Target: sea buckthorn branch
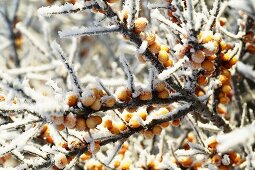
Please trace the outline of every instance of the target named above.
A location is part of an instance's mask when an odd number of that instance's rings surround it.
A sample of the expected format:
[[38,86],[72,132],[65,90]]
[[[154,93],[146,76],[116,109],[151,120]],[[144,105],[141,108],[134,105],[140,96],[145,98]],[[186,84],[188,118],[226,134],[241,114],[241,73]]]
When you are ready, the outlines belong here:
[[89,115],[97,112],[104,111],[104,112],[109,110],[120,109],[130,108],[142,106],[148,105],[159,104],[167,104],[175,102],[184,101],[188,100],[187,99],[186,96],[180,95],[178,93],[176,94],[172,94],[167,98],[163,99],[156,97],[154,97],[150,100],[141,100],[138,98],[134,98],[132,99],[128,102],[116,102],[111,108],[103,106],[99,110],[95,110],[88,108],[85,107],[81,109],[77,109],[75,108],[69,111],[65,111],[66,114],[70,112],[72,112],[78,115]]
[[[171,112],[167,114],[167,116],[164,115],[162,118],[154,119],[145,126],[141,126],[137,128],[134,128],[125,132],[121,133],[120,134],[101,138],[96,138],[93,140],[101,142],[100,143],[100,146],[107,145],[105,144],[112,143],[117,142],[117,141],[129,138],[130,136],[143,130],[149,129],[155,126],[156,125],[169,121],[178,119],[185,115],[194,109],[191,104],[186,104],[186,105]],[[79,153],[80,152],[80,148],[79,150],[76,150],[69,152],[69,155],[75,155]],[[84,152],[88,151],[88,147],[86,145],[85,148],[82,149],[82,152]]]
[[[198,111],[202,111],[202,114],[211,121],[217,126],[219,127],[223,127],[224,131],[226,132],[230,131],[230,127],[219,115],[211,113],[208,108],[206,109],[204,108]],[[120,28],[122,33],[130,38],[130,41],[134,42],[138,47],[142,44],[142,40],[138,37],[132,32],[127,30],[126,26],[122,24],[120,24]],[[144,54],[152,63],[155,67],[160,73],[164,70],[164,66],[160,63],[159,62],[149,50],[148,48],[147,48],[144,53]],[[172,78],[171,78],[167,80],[167,82],[170,86],[172,88],[178,92],[180,92],[185,95],[186,95],[190,94],[186,92],[177,85],[174,83]],[[114,13],[111,8],[108,4],[106,4],[107,8],[107,9],[106,13],[110,13],[112,17],[112,15],[118,16],[115,14]],[[194,100],[195,98],[196,102],[194,103],[199,102],[196,106],[205,105],[201,102],[200,102],[195,96],[191,99]],[[203,106],[206,107],[208,106]]]
[[[253,94],[253,68],[249,68],[246,63],[252,63],[253,59],[247,56],[254,53],[254,34],[252,22],[244,12],[240,13],[242,20],[237,24],[238,30],[245,35],[236,39],[227,36],[219,29],[234,30],[228,27],[227,20],[231,22],[232,12],[224,15],[224,11],[232,11],[232,8],[225,8],[227,3],[221,3],[225,9],[219,9],[221,2],[216,0],[210,14],[204,0],[198,1],[167,0],[163,5],[153,4],[147,5],[136,0],[127,0],[123,7],[119,4],[110,4],[118,0],[90,0],[82,1],[69,0],[69,4],[41,8],[39,13],[48,16],[55,14],[74,13],[89,9],[96,14],[96,27],[70,30],[60,32],[60,36],[86,35],[81,40],[80,49],[76,48],[83,54],[74,56],[72,49],[67,68],[70,77],[77,80],[71,92],[67,92],[59,87],[70,87],[67,81],[58,77],[66,77],[66,72],[60,67],[44,70],[41,75],[52,77],[52,82],[47,82],[46,87],[53,87],[45,90],[42,84],[49,78],[31,79],[29,69],[16,75],[30,79],[22,84],[21,89],[36,102],[31,102],[11,89],[11,93],[5,97],[9,89],[7,85],[3,86],[4,97],[0,96],[0,104],[1,108],[0,121],[1,151],[4,155],[0,156],[0,165],[7,160],[20,160],[15,168],[22,169],[40,169],[47,166],[60,169],[83,168],[101,170],[105,168],[126,170],[138,168],[149,169],[177,169],[194,168],[219,169],[247,167],[253,169],[251,162],[253,158],[247,159],[244,151],[229,147],[222,148],[225,144],[232,140],[231,146],[239,144],[248,150],[246,146],[251,146],[255,142],[251,140],[244,144],[243,139],[248,139],[246,133],[250,126],[245,126],[255,117],[252,113],[255,107],[252,101],[254,96],[247,96],[248,92]],[[137,82],[133,80],[133,75],[127,65],[128,71],[123,70],[128,76],[128,86],[118,87],[115,94],[110,93],[116,89],[113,85],[105,86],[99,81],[100,87],[87,85],[87,80],[82,86],[70,66],[73,61],[81,76],[89,70],[90,57],[83,58],[86,51],[82,47],[92,41],[99,42],[103,39],[94,39],[87,36],[107,34],[113,32],[121,33],[127,41],[117,41],[121,37],[113,37],[107,36],[106,46],[121,44],[116,56],[133,56],[133,50],[140,62],[149,61],[154,68],[150,70],[150,76],[139,74]],[[96,76],[106,78],[109,70],[117,69],[112,75],[124,75],[115,62],[116,58],[106,58],[109,53],[104,53],[106,49],[99,49],[96,42],[88,55],[97,53],[103,56],[99,62],[97,55],[93,60],[93,64],[97,64],[98,71]],[[23,29],[23,25],[17,24],[17,30],[33,43],[23,47],[17,46],[18,54],[23,54],[25,48],[31,52],[20,58],[21,69],[15,70],[17,72],[33,64],[28,62],[33,51],[29,47],[34,46],[42,52],[34,42],[43,38],[34,39],[28,28]],[[153,9],[159,7],[160,11],[154,10],[160,15],[154,17],[164,24],[156,26],[157,22],[149,18],[140,17],[145,13],[139,13],[140,8],[147,11],[146,7]],[[221,133],[220,127],[225,133],[236,128],[242,131],[233,131],[231,139],[225,140],[212,136]],[[65,17],[57,17],[52,20],[56,21],[49,30],[59,30],[58,22],[69,21],[74,22]],[[15,142],[25,135],[30,142],[26,146],[16,145],[20,151],[16,152]],[[42,123],[41,133],[32,134],[31,128]],[[161,81],[159,75],[172,69],[174,73]],[[75,14],[75,18],[82,23],[89,24],[82,14]],[[112,143],[126,141],[115,148],[116,152],[110,152],[113,147]],[[183,118],[192,115],[195,120],[191,120],[191,127]],[[118,54],[125,45],[129,47],[127,54]],[[241,97],[237,100],[240,111],[236,110],[235,98],[239,93]],[[185,36],[173,29],[172,22],[175,28],[185,30]],[[148,142],[145,138],[153,138],[153,148]],[[140,76],[144,76],[145,83],[141,85]],[[233,83],[240,82],[238,91]],[[68,45],[67,41],[62,43],[65,50]],[[18,42],[22,44],[26,42],[20,37]],[[52,64],[54,60],[40,60]],[[244,65],[234,66],[238,60]],[[6,74],[13,75],[6,66]],[[62,55],[62,62],[67,63],[67,59]],[[37,148],[28,148],[32,144],[36,144]],[[173,149],[171,154],[164,146]],[[131,59],[130,65],[135,64],[135,60]],[[252,151],[245,151],[252,157]],[[235,139],[239,134],[242,139]],[[105,158],[112,160],[105,163]],[[150,21],[151,28],[146,27]],[[49,54],[46,49],[45,57]],[[27,27],[34,27],[33,23]],[[245,127],[240,129],[239,124]],[[221,17],[226,16],[227,21]],[[242,110],[242,115],[237,115]],[[185,62],[181,62],[184,56]],[[229,120],[230,126],[225,120]],[[176,128],[182,122],[181,127]]]
[[45,15],[49,16],[59,14],[75,13],[80,12],[85,10],[95,8],[99,6],[95,3],[91,3],[93,2],[85,1],[87,2],[81,2],[74,4],[76,5],[69,4],[71,3],[60,6],[44,7],[43,7],[38,10],[39,15],[41,15],[45,16]]

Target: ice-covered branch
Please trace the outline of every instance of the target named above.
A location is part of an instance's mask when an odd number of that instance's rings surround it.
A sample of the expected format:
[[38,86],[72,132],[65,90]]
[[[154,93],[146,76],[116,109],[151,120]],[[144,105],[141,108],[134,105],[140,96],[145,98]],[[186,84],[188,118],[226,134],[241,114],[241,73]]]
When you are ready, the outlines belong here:
[[73,85],[74,91],[79,94],[80,94],[81,97],[82,92],[81,87],[80,85],[77,77],[73,70],[73,68],[69,65],[65,55],[62,49],[59,44],[55,41],[54,40],[51,44],[51,47],[56,56],[58,56],[62,61],[64,63],[67,70],[71,77]]
[[87,2],[81,1],[77,2],[74,5],[70,3],[65,3],[65,4],[60,6],[56,5],[54,5],[47,7],[42,7],[37,10],[38,14],[44,16],[49,16],[57,14],[75,13],[81,11],[92,8],[94,4],[90,1],[85,1]]
[[119,30],[119,26],[113,25],[109,26],[105,26],[89,27],[75,28],[69,29],[71,30],[66,30],[60,31],[58,32],[60,37],[60,38],[77,37],[83,36],[98,35],[106,34],[114,32],[118,32]]

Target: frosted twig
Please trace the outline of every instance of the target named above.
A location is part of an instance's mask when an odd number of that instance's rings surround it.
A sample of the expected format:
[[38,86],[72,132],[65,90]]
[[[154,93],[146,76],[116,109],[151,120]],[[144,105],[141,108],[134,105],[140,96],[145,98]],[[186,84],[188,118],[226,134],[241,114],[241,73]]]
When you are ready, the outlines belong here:
[[221,0],[215,0],[213,6],[213,8],[210,13],[210,17],[208,22],[207,23],[205,27],[205,31],[206,30],[212,29],[211,28],[213,25],[219,13],[221,4],[220,1]]
[[65,65],[66,68],[68,72],[71,77],[73,84],[73,88],[74,88],[73,90],[81,96],[82,94],[81,86],[80,85],[78,81],[77,77],[74,72],[72,67],[69,65],[65,55],[62,49],[59,44],[55,41],[54,40],[51,44],[51,47],[56,56],[58,56],[62,61]]
[[151,16],[156,19],[157,19],[161,22],[167,25],[174,30],[175,30],[181,33],[182,35],[187,36],[187,31],[184,29],[180,27],[176,24],[167,19],[161,14],[160,13],[158,9],[156,9],[152,12]]
[[38,14],[44,16],[49,16],[59,14],[74,13],[88,9],[90,9],[92,8],[94,4],[88,1],[84,2],[82,1],[78,1],[80,2],[76,2],[74,5],[70,3],[67,3],[63,5],[59,6],[55,5],[48,7],[42,7],[37,10]]
[[129,29],[133,29],[134,25],[135,17],[137,11],[136,10],[136,3],[135,1],[137,0],[128,0],[124,3],[127,3],[128,10],[128,14],[127,25]]
[[60,37],[61,38],[76,37],[85,36],[96,35],[100,35],[114,32],[118,32],[119,30],[119,26],[113,25],[109,26],[106,26],[90,27],[75,28],[69,29],[71,30],[67,30],[59,31],[58,33]]
[[124,68],[124,70],[128,78],[128,87],[131,91],[133,95],[135,92],[134,80],[133,75],[131,71],[130,67],[125,57],[123,56],[120,57],[120,62],[121,62]]
[[165,70],[161,73],[158,75],[158,78],[161,80],[165,80],[171,77],[171,75],[175,72],[180,68],[182,67],[184,63],[188,61],[188,58],[185,56],[184,58],[179,60],[178,62],[174,64],[174,67],[171,67]]

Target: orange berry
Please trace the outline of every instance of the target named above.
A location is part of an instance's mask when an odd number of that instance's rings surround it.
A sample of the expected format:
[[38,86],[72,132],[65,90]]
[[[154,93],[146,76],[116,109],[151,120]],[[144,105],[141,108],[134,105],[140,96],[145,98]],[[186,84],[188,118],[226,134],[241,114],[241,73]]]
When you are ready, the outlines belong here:
[[227,49],[227,45],[225,41],[221,41],[220,43],[220,47],[222,51],[226,50]]
[[166,51],[168,54],[170,50],[168,45],[161,45],[161,50]]
[[147,130],[143,132],[143,134],[145,138],[149,138],[149,139],[153,137],[154,135],[152,131],[151,130]]
[[76,122],[76,124],[75,128],[79,131],[83,131],[87,130],[86,121],[86,120],[82,118],[78,118]]
[[151,33],[146,36],[146,40],[148,43],[148,45],[151,45],[155,43],[156,38],[155,34]]
[[198,41],[204,43],[208,43],[208,42],[213,40],[214,36],[213,37],[213,32],[211,31],[201,31],[198,36]]
[[120,165],[120,161],[116,160],[116,162],[115,160],[113,164],[114,168],[118,168]]
[[164,82],[158,82],[155,86],[155,90],[158,92],[160,92],[164,91],[166,86]]
[[193,162],[192,158],[188,157],[182,157],[179,161],[182,166],[188,168],[186,167],[190,167],[191,166]]
[[160,44],[157,42],[155,42],[149,46],[149,50],[153,53],[155,54],[159,53],[160,49]]
[[177,119],[172,121],[171,120],[171,125],[175,127],[178,127],[179,126],[181,121],[179,120],[181,119]]
[[55,166],[59,168],[60,169],[66,168],[65,167],[68,163],[68,161],[66,157],[63,153],[59,153],[55,155],[54,160]]
[[56,130],[61,131],[65,129],[65,126],[62,124],[58,125],[55,125]]
[[229,61],[231,57],[230,54],[231,53],[227,53],[222,55],[222,52],[220,56],[219,56],[221,60],[225,61]]
[[80,158],[82,161],[86,161],[86,160],[90,159],[91,155],[92,155],[91,152],[88,151],[84,153],[80,156]]
[[230,100],[229,98],[225,96],[226,97],[220,97],[219,102],[222,104],[228,104]]
[[90,106],[91,109],[96,110],[100,110],[102,104],[101,103],[100,99],[96,99],[94,103]]
[[5,101],[5,97],[1,95],[0,98],[0,102],[3,101]]
[[144,109],[138,111],[138,115],[145,121],[148,115],[147,111]]
[[229,70],[225,69],[223,69],[221,74],[225,76],[229,79],[231,76],[231,72]]
[[119,87],[116,91],[116,95],[119,100],[122,101],[128,101],[131,96],[131,91],[126,87]]
[[86,126],[90,129],[93,129],[97,127],[95,126],[97,126],[99,122],[97,122],[96,117],[97,116],[89,116],[91,117],[87,118],[86,122]]
[[139,33],[144,31],[148,23],[148,20],[146,18],[142,17],[138,18],[134,21],[134,29],[136,33]]
[[170,122],[165,122],[163,123],[162,123],[159,125],[163,128],[165,128],[169,126],[170,124]]
[[169,57],[169,53],[165,52],[167,51],[161,50],[160,49],[158,56],[158,60],[163,63],[167,61],[168,61]]
[[64,122],[64,116],[62,115],[52,115],[51,118],[51,120],[54,124],[59,125],[63,124]]
[[218,143],[215,137],[214,136],[209,138],[208,138],[207,142],[206,142],[209,149],[214,150],[216,150],[216,148],[218,144]]
[[104,104],[108,107],[113,107],[115,105],[116,101],[114,97],[112,96],[106,96],[108,97],[104,100]]
[[195,50],[195,54],[194,52],[191,57],[193,62],[198,63],[202,63],[205,59],[205,55],[203,51],[201,50],[197,50],[196,52]]
[[227,93],[225,94],[229,94],[230,93],[232,89],[230,85],[223,85],[222,88],[222,92]]
[[202,62],[201,66],[204,70],[209,71],[213,71],[214,70],[214,66],[213,62],[209,61],[210,60],[206,60]]
[[142,91],[139,96],[139,99],[142,100],[147,101],[145,100],[149,100],[152,98],[152,94],[151,91]]
[[105,120],[104,121],[104,127],[106,127],[108,129],[112,128],[113,126],[112,120],[108,119],[107,119]]
[[90,106],[95,102],[96,98],[96,96],[92,93],[94,92],[84,92],[82,95],[81,101],[84,106],[89,107]]
[[218,166],[221,165],[221,156],[219,154],[215,154],[211,159],[212,163]]
[[124,112],[123,115],[123,119],[127,122],[129,122],[133,115],[132,113],[128,112]]
[[207,78],[203,75],[202,75],[198,76],[198,77],[197,81],[200,86],[206,85],[208,81],[207,82]]
[[123,160],[121,164],[121,169],[124,170],[129,170],[130,168],[131,162],[128,160]]
[[233,56],[229,61],[230,66],[231,66],[235,65],[238,61],[238,60],[237,56]]
[[217,56],[215,54],[213,55],[207,56],[207,59],[211,61],[214,61],[215,60]]
[[134,116],[129,120],[129,123],[130,127],[135,128],[137,128],[141,126],[140,121],[139,123],[138,117]]
[[122,122],[118,124],[118,129],[121,131],[125,131],[127,128],[127,126],[123,123]]
[[170,59],[167,60],[167,61],[163,63],[164,67],[172,67],[173,65],[173,61]]
[[247,46],[246,49],[249,53],[254,54],[255,54],[255,45],[250,44],[250,45]]
[[225,84],[228,80],[228,78],[224,75],[219,75],[219,79],[222,84]]
[[66,101],[65,99],[66,104],[70,107],[72,107],[76,106],[78,101],[78,97],[75,93],[71,92],[69,92],[66,97]]
[[74,128],[76,124],[76,118],[74,114],[73,113],[69,113],[66,117],[65,115],[64,122],[64,126],[70,129]]
[[158,93],[158,98],[165,99],[169,97],[169,91],[166,89]]
[[152,130],[152,131],[154,135],[160,135],[162,131],[162,128],[158,125],[157,125],[153,127]]
[[109,129],[108,130],[113,134],[119,134],[120,133],[120,129],[115,125],[113,125],[113,127]]

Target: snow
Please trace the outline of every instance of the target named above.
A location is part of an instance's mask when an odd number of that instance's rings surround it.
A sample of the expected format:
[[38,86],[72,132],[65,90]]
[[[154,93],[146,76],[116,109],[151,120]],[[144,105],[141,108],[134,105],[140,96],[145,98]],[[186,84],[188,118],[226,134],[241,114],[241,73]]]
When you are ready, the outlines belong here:
[[175,62],[174,67],[172,67],[168,68],[158,75],[158,78],[161,80],[165,80],[171,77],[171,75],[175,72],[180,68],[184,65],[183,64],[189,60],[187,56],[183,56],[185,57],[181,59],[176,63]]
[[148,46],[148,42],[147,41],[143,41],[137,52],[139,53],[137,54],[143,54],[147,48]]
[[37,12],[38,12],[38,15],[44,16],[48,16],[48,17],[54,14],[69,13],[73,11],[80,11],[86,8],[87,7],[92,5],[92,3],[88,1],[87,1],[84,3],[83,1],[79,1],[74,4],[74,5],[70,3],[65,3],[64,5],[58,6],[59,5],[54,5],[47,7],[43,7],[39,8]]
[[229,133],[225,134],[221,134],[216,137],[218,138],[216,138],[219,143],[219,144],[217,147],[217,151],[220,152],[225,152],[239,145],[247,145],[255,141],[255,124],[251,124],[242,128],[236,129]]
[[225,154],[224,153],[222,160],[222,164],[227,166],[228,165],[230,164],[230,160],[229,155]]
[[38,125],[34,127],[29,129],[21,134],[16,138],[12,140],[9,144],[3,145],[5,146],[0,147],[0,156],[2,156],[7,153],[13,151],[15,149],[19,150],[20,149],[25,145],[26,145],[27,141],[32,137],[33,137],[38,130],[39,126]]
[[68,30],[59,31],[58,33],[60,37],[61,38],[76,37],[85,36],[96,35],[100,35],[109,33],[116,32],[119,30],[119,26],[115,25],[110,25],[112,26],[103,26],[89,27],[85,27],[77,28],[79,27],[74,27]]
[[214,41],[211,41],[202,45],[207,49],[211,51],[214,51],[215,47],[214,45]]
[[73,90],[74,90],[74,92],[80,95],[82,94],[81,86],[80,85],[78,81],[78,79],[75,74],[72,67],[68,64],[68,62],[66,58],[66,56],[63,51],[59,44],[54,40],[51,44],[51,47],[55,55],[59,57],[65,65],[66,68],[70,76]]

